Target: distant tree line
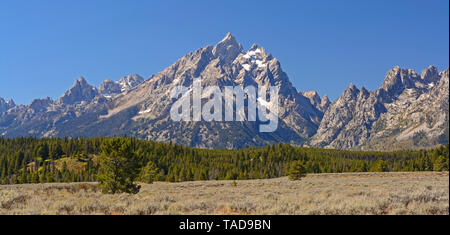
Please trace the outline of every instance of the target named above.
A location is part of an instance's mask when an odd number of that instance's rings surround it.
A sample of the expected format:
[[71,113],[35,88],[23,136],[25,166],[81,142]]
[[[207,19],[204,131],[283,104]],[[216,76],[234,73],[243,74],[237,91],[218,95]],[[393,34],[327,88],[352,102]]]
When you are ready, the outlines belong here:
[[[9,139],[0,137],[0,184],[15,184],[57,182],[82,182],[107,180],[114,176],[107,173],[115,170],[122,175],[131,175],[139,181],[150,183],[154,181],[166,181],[173,182],[203,180],[229,180],[262,179],[286,176],[295,161],[303,165],[307,173],[375,172],[400,171],[449,171],[449,144],[430,150],[384,152],[350,151],[296,147],[287,144],[280,144],[235,150],[218,150],[198,149],[169,144],[124,137],[78,138],[46,138],[42,139],[27,137]],[[125,177],[122,183],[130,185],[129,179]],[[109,191],[118,190],[113,186],[104,190]]]

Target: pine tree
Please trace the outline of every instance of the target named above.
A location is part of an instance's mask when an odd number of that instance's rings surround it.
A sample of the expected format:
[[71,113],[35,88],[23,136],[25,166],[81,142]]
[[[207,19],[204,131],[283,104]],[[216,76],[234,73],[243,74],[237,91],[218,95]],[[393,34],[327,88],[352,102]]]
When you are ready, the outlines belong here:
[[448,172],[448,158],[446,163],[446,159],[443,156],[439,155],[441,156],[438,156],[434,163],[433,170],[436,171],[445,171],[447,170]]
[[130,139],[124,138],[116,137],[107,140],[102,144],[101,149],[102,151],[100,159],[100,172],[97,177],[99,181],[99,186],[102,190],[103,193],[111,193],[113,194],[122,192],[135,194],[139,192],[140,187],[133,182],[137,177],[138,168],[136,167],[135,155],[132,148]]
[[159,170],[155,163],[154,163],[151,161],[149,161],[145,167],[141,170],[141,173],[139,177],[139,180],[145,183],[151,184],[156,180],[157,180]]
[[289,179],[292,180],[301,180],[301,178],[305,177],[307,172],[305,167],[303,163],[300,161],[296,161],[292,163],[289,170]]
[[208,175],[205,169],[202,169],[200,172],[199,176],[199,180],[205,181],[203,180],[208,180]]
[[49,156],[49,148],[47,144],[48,143],[45,143],[41,145],[38,150],[38,157],[41,158],[42,161],[45,161]]

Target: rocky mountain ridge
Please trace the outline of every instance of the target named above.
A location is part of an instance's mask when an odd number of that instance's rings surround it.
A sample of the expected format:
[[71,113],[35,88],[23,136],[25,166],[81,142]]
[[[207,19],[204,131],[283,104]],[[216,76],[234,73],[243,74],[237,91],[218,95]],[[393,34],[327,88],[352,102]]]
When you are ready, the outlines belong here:
[[333,102],[325,113],[317,132],[312,138],[310,145],[320,147],[344,149],[380,149],[384,150],[408,148],[408,146],[424,147],[442,144],[448,142],[448,103],[449,99],[448,84],[448,70],[438,73],[437,67],[431,66],[423,71],[421,76],[411,69],[403,69],[397,66],[386,74],[385,79],[380,88],[372,92],[363,88],[359,89],[352,83],[337,100]]
[[[51,98],[37,99],[28,105],[16,105],[12,100],[6,101],[0,98],[0,136],[11,137],[31,135],[41,137],[62,136],[103,136],[124,135],[203,148],[238,148],[263,145],[280,142],[290,143],[295,145],[345,149],[382,150],[428,147],[448,142],[448,92],[448,70],[440,72],[433,65],[426,69],[420,75],[412,70],[396,67],[389,71],[379,89],[372,91],[350,84],[340,97],[332,103],[327,96],[321,97],[314,91],[305,92],[297,91],[282,68],[280,62],[262,47],[255,44],[246,51],[229,32],[226,37],[214,46],[206,46],[184,56],[162,71],[146,80],[138,75],[129,75],[116,82],[108,78],[98,88],[88,84],[83,77],[78,78],[72,87],[54,102]],[[193,78],[201,77],[203,86],[212,85],[223,86],[277,86],[279,90],[279,127],[274,133],[259,133],[258,126],[261,122],[251,122],[247,120],[239,122],[175,122],[170,119],[169,110],[174,101],[170,95],[171,89],[179,85],[192,88]]]

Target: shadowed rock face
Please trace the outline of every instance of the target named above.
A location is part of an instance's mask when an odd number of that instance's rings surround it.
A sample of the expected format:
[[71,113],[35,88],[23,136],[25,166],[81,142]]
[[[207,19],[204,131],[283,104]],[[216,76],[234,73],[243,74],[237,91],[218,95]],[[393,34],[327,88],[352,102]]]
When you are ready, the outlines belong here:
[[[448,128],[444,127],[448,122],[448,70],[440,73],[436,67],[430,66],[419,75],[412,70],[396,67],[389,71],[379,89],[372,91],[350,84],[340,97],[332,103],[327,96],[321,97],[315,92],[300,92],[293,86],[278,60],[259,45],[253,45],[246,52],[233,35],[227,34],[224,39],[214,46],[206,46],[184,56],[162,71],[146,80],[138,75],[130,75],[120,78],[117,82],[110,79],[106,80],[97,88],[88,84],[84,78],[77,79],[72,87],[55,102],[48,98],[35,100],[29,105],[16,105],[11,101],[0,100],[0,134],[10,137],[31,135],[40,137],[55,136],[105,136],[124,135],[203,148],[237,148],[282,142],[295,144],[344,149],[390,149],[424,147],[431,146],[448,141]],[[170,97],[170,91],[176,86],[191,87],[196,77],[201,77],[203,86],[216,85],[220,87],[229,86],[277,86],[279,90],[279,128],[273,133],[259,133],[259,122],[244,121],[240,122],[173,122],[170,118],[170,108],[175,100]]]

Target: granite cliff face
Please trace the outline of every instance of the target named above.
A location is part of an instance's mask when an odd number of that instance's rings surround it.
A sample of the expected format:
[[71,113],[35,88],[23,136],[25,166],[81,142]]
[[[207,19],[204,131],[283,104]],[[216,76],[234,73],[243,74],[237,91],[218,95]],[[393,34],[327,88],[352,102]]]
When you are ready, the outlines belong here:
[[[363,87],[359,89],[352,83],[337,100],[331,102],[327,96],[321,97],[315,91],[305,92],[297,91],[282,68],[280,62],[262,47],[255,44],[246,51],[231,34],[227,34],[224,39],[214,46],[206,46],[184,56],[162,71],[146,80],[138,75],[130,75],[120,78],[117,82],[110,79],[106,80],[97,88],[88,84],[84,78],[77,79],[72,87],[54,102],[51,98],[37,99],[28,105],[17,105],[12,101],[6,101],[0,98],[0,134],[6,137],[27,136],[49,137],[105,136],[124,135],[203,148],[238,148],[263,145],[280,142],[311,146],[345,149],[374,149],[387,150],[406,148],[426,147],[448,142],[448,86],[448,70],[439,73],[437,68],[431,66],[419,75],[414,71],[397,67],[388,72],[384,81],[380,88],[374,91],[369,91]],[[276,132],[264,133],[260,132],[258,127],[261,122],[251,122],[247,120],[236,122],[207,122],[203,121],[175,122],[170,119],[170,109],[175,100],[171,98],[170,91],[176,86],[182,85],[192,89],[194,78],[202,78],[202,86],[218,85],[221,89],[225,86],[277,86],[279,90],[279,123]],[[202,103],[207,102],[209,97],[203,97]]]

